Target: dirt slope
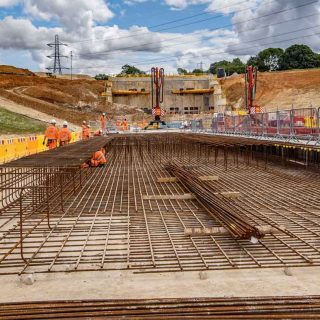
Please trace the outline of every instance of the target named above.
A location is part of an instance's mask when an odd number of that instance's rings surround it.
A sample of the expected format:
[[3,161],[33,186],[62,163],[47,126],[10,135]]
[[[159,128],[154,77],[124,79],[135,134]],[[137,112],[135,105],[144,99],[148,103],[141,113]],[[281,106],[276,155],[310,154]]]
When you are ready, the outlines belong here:
[[11,74],[20,75],[35,76],[35,74],[29,70],[27,69],[17,68],[13,66],[4,65],[0,65],[0,74]]
[[[78,79],[71,81],[69,79],[51,78],[40,77],[27,70],[6,66],[0,66],[0,97],[14,102],[15,103],[46,114],[50,116],[64,119],[75,124],[79,124],[84,120],[96,120],[101,112],[111,112],[110,106],[106,105],[103,99],[99,96],[104,90],[104,82],[88,79]],[[1,75],[1,71],[6,72]]]
[[[49,125],[50,121],[53,117],[52,115],[44,113],[35,109],[26,107],[20,104],[16,103],[11,100],[10,100],[3,98],[0,94],[0,108],[2,108],[21,115],[28,117],[32,119],[38,120]],[[58,126],[62,126],[64,119],[59,116],[54,118],[57,122]],[[77,131],[81,129],[81,127],[70,123],[69,126],[73,131]]]
[[[296,108],[305,108],[311,105],[316,106],[320,105],[320,69],[312,69],[310,70],[298,70],[281,72],[261,73],[258,74],[258,80],[256,104],[265,107],[269,111],[276,110],[277,108],[282,109],[291,108],[292,104]],[[220,80],[222,88],[226,96],[228,104],[233,107],[243,106],[244,102],[243,98],[244,94],[244,84],[243,75]]]

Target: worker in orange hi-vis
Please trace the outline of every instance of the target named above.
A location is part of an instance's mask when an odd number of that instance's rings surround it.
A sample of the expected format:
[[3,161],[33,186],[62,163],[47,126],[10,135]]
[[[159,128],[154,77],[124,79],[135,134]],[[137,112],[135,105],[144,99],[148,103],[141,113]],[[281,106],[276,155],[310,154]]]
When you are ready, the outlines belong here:
[[120,130],[122,125],[122,124],[121,120],[117,119],[116,122],[117,131],[118,130]]
[[101,148],[101,149],[97,151],[92,155],[91,159],[87,161],[81,165],[81,168],[96,167],[100,167],[104,166],[107,162],[106,157],[106,152],[105,148]]
[[70,131],[68,127],[68,122],[64,121],[63,126],[59,133],[59,138],[60,146],[64,146],[70,143],[72,136]]
[[83,121],[82,128],[82,140],[88,140],[90,137],[90,132],[89,127],[86,122],[87,121]]
[[100,128],[98,131],[94,132],[94,136],[102,136],[103,134],[102,130]]
[[141,123],[141,126],[143,130],[148,124],[144,118]]
[[103,113],[102,114],[100,117],[100,127],[103,133],[104,131],[105,133],[106,127],[106,119],[107,121],[106,115],[107,114]]
[[91,159],[91,166],[94,167],[98,167],[103,166],[107,163],[106,156],[106,152],[105,148],[101,148],[100,150],[94,153]]
[[123,124],[123,130],[126,131],[128,130],[128,122],[126,118],[125,118],[122,124]]
[[53,149],[57,147],[57,142],[59,138],[59,131],[57,127],[56,126],[56,120],[52,119],[50,123],[51,123],[48,127],[45,132],[45,136],[44,138],[43,145],[47,144],[45,145],[50,148],[48,149]]

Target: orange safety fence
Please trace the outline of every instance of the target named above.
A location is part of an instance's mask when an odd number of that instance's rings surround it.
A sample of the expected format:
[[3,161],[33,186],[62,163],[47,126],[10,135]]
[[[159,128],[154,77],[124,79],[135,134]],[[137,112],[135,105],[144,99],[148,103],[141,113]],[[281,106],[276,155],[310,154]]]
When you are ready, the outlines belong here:
[[[14,138],[8,139],[0,139],[0,165],[22,157],[42,152],[49,149],[43,144],[44,139],[44,135],[34,135],[34,136]],[[72,136],[71,143],[81,140],[81,132],[72,132]]]

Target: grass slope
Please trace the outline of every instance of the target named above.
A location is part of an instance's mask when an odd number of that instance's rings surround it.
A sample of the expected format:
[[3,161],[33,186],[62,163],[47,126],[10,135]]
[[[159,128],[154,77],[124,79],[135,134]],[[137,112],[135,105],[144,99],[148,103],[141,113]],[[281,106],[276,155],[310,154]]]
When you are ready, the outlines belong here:
[[0,107],[0,134],[16,134],[37,133],[41,133],[45,131],[46,125],[40,121],[34,120],[24,116],[7,110]]

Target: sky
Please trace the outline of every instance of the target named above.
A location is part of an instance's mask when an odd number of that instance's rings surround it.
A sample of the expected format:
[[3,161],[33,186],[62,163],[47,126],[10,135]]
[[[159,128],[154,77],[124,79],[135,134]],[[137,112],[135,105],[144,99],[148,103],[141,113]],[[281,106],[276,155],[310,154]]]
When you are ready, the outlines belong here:
[[132,64],[146,72],[153,66],[164,67],[167,74],[176,73],[177,68],[184,68],[190,71],[202,65],[204,69],[208,69],[211,63],[225,59],[229,60],[238,57],[245,62],[251,56],[268,47],[280,47],[284,49],[293,44],[308,44],[315,52],[320,52],[320,0],[153,0],[0,0],[0,64],[7,64],[30,69],[34,71],[44,71],[53,64],[53,60],[47,57],[53,54],[53,48],[46,46],[54,41],[55,35],[59,35],[60,42],[67,45],[61,47],[61,54],[67,57],[61,59],[61,64],[66,67],[70,67],[70,51],[72,51],[74,73],[80,73],[94,75],[98,73],[118,74],[124,64]]

